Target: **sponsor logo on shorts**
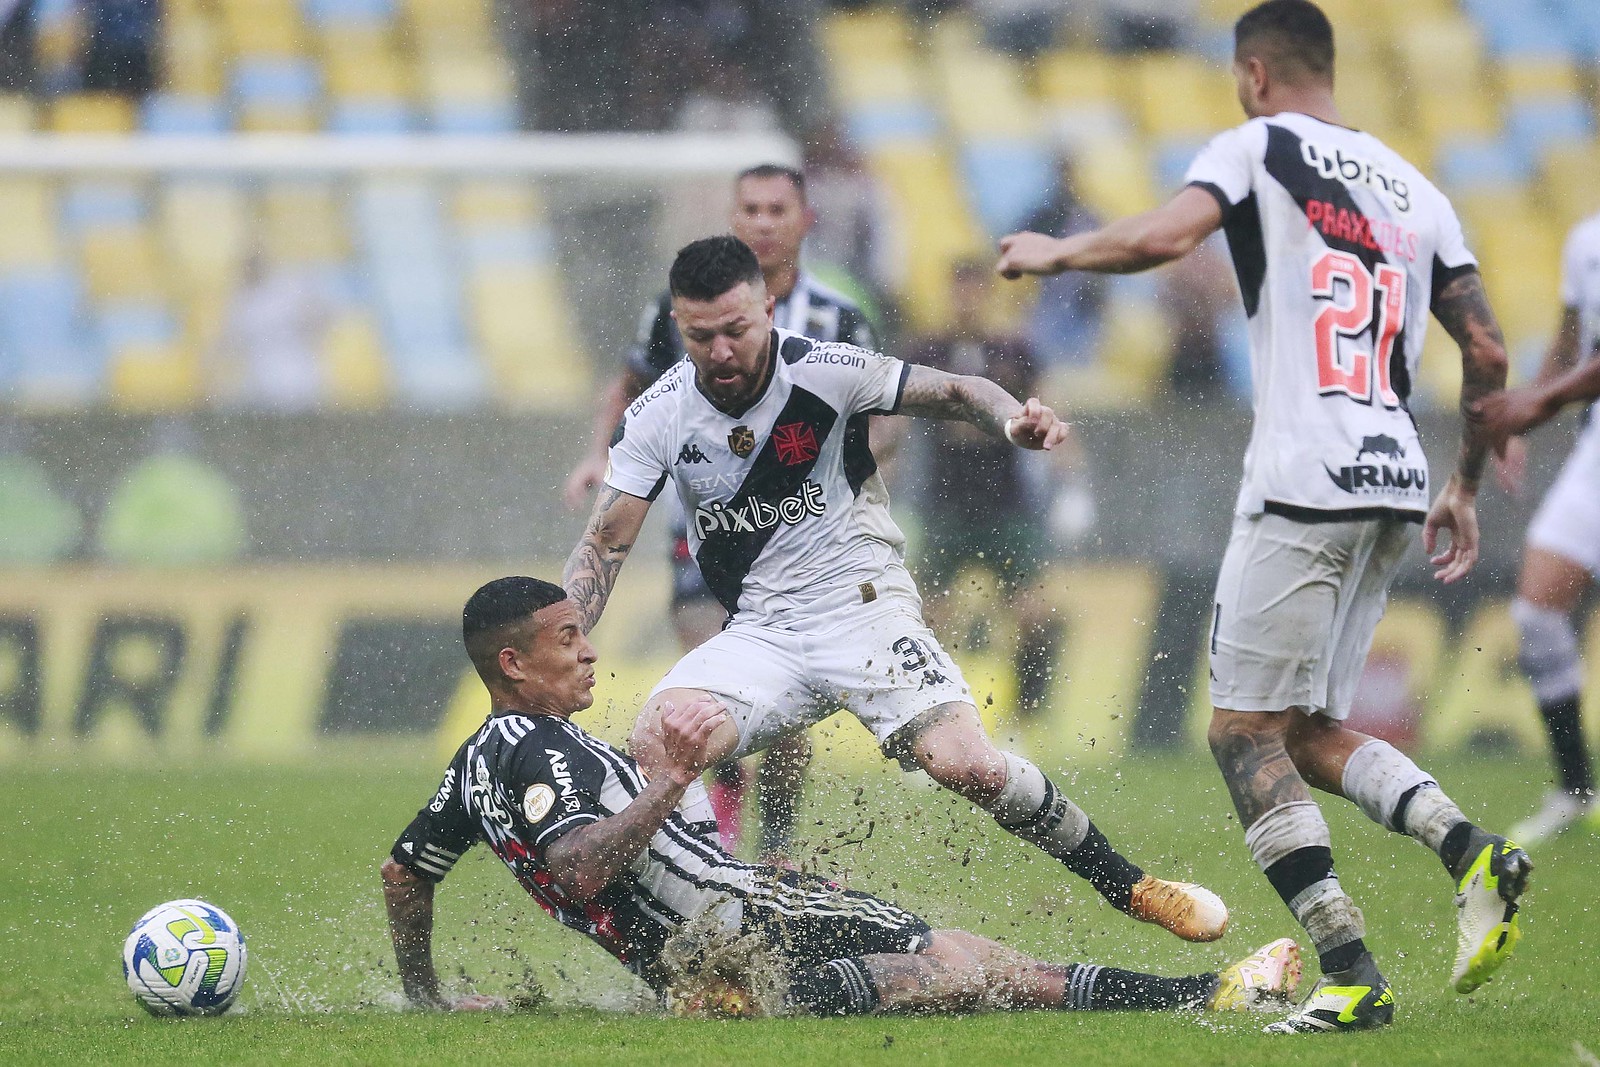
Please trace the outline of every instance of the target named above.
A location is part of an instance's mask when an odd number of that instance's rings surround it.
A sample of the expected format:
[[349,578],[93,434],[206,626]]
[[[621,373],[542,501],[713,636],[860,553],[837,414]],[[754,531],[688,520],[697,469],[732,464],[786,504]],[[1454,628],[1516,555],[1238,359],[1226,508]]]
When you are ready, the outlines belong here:
[[772,528],[780,524],[795,526],[809,516],[823,516],[826,509],[825,494],[820,486],[808,480],[794,493],[774,503],[755,497],[737,507],[718,502],[696,508],[693,516],[697,534],[702,541],[714,533],[754,532]]

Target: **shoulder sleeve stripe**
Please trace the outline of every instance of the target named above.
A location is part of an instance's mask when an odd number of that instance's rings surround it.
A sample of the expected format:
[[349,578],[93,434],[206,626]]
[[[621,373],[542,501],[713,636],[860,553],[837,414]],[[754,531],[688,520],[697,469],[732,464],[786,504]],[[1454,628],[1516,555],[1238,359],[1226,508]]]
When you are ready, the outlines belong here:
[[1212,196],[1217,202],[1224,215],[1228,215],[1236,205],[1229,200],[1225,192],[1216,184],[1205,181],[1191,181],[1188,186],[1203,190]]
[[907,380],[912,366],[910,362],[902,361],[902,366],[896,388],[894,402],[890,407],[874,409],[866,413],[874,415],[893,415],[898,414],[901,404]]
[[1433,266],[1431,285],[1430,307],[1436,304],[1444,288],[1457,279],[1471,273],[1479,272],[1477,264],[1469,263],[1451,267],[1446,266],[1436,255]]

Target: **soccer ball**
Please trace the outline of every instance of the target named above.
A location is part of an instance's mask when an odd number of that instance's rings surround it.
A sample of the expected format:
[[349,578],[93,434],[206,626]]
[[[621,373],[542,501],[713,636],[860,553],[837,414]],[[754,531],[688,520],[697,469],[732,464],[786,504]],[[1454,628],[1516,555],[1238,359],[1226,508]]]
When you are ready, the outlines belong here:
[[227,1011],[242,987],[246,965],[246,945],[236,923],[225,912],[201,900],[183,899],[165,903],[149,911],[135,923],[123,946],[123,967],[127,984],[140,1003],[155,1016],[217,1015]]

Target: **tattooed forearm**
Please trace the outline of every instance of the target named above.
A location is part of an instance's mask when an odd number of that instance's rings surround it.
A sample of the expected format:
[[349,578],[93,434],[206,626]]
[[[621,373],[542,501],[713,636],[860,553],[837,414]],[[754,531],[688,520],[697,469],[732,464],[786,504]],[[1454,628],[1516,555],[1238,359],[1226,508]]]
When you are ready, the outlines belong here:
[[1463,420],[1463,437],[1457,465],[1457,475],[1470,488],[1475,488],[1481,477],[1490,442],[1475,408],[1482,398],[1504,387],[1507,367],[1504,339],[1477,272],[1471,271],[1451,281],[1440,291],[1433,304],[1433,312],[1462,351],[1463,377],[1460,401]]
[[1293,763],[1281,739],[1276,734],[1259,736],[1245,728],[1214,726],[1209,740],[1214,755],[1225,779],[1240,819],[1241,827],[1247,829],[1268,812],[1283,804],[1311,799],[1310,790]]
[[397,964],[406,997],[415,1004],[426,1007],[443,1007],[444,1000],[431,956],[434,886],[410,870],[391,859],[382,868],[385,902]]
[[661,774],[651,779],[645,789],[618,813],[583,826],[566,834],[548,847],[545,859],[546,867],[552,879],[575,901],[586,902],[598,894],[637,856],[646,848],[650,840],[666,821],[683,795],[686,787]]
[[563,575],[563,585],[579,610],[585,631],[591,630],[601,617],[618,574],[630,551],[649,506],[648,502],[606,486],[600,492],[588,524],[568,560]]
[[912,416],[966,421],[995,437],[1003,439],[1005,421],[1021,413],[1022,405],[999,385],[985,378],[949,374],[926,366],[914,365],[909,374],[901,400],[900,413]]

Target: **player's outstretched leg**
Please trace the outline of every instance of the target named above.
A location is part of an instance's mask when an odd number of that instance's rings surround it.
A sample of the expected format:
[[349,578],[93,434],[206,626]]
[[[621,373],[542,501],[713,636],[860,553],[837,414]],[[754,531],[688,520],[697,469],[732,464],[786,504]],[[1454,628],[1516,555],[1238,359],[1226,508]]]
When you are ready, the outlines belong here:
[[1321,716],[1302,717],[1289,736],[1291,756],[1318,787],[1349,799],[1378,825],[1413,838],[1437,853],[1456,887],[1458,952],[1450,984],[1460,993],[1470,992],[1485,982],[1511,955],[1521,935],[1516,915],[1533,866],[1526,852],[1505,838],[1484,830],[1470,822],[1434,779],[1389,743],[1348,729]]
[[1114,907],[1140,920],[1160,925],[1185,940],[1203,942],[1219,939],[1227,928],[1228,912],[1220,897],[1198,885],[1155,879],[1116,851],[1084,812],[1027,759],[996,748],[983,729],[977,710],[971,704],[949,703],[927,713],[892,738],[889,750],[898,757],[911,759],[936,781],[988,811],[1002,828],[1045,852],[1085,879]]
[[1252,856],[1316,946],[1322,975],[1311,997],[1289,1020],[1274,1026],[1278,1032],[1363,1028],[1387,1024],[1393,1017],[1393,995],[1364,943],[1364,920],[1358,908],[1343,890],[1334,869],[1328,827],[1287,749],[1287,737],[1294,712],[1276,713],[1240,712],[1216,709],[1209,733],[1210,745],[1232,795]]
[[[1512,605],[1511,614],[1519,629],[1519,665],[1532,687],[1548,734],[1561,786],[1548,794],[1540,810],[1514,827],[1511,836],[1528,846],[1536,845],[1575,825],[1597,808],[1594,776],[1582,728],[1580,704],[1582,676],[1578,639],[1570,612],[1521,596]],[[1564,601],[1587,585],[1587,571],[1551,554],[1531,550],[1524,565],[1523,584],[1534,583],[1538,599]]]
[[1273,1010],[1286,1004],[1300,978],[1299,948],[1288,938],[1271,943],[1221,971],[1171,978],[1102,965],[1044,963],[982,937],[961,931],[935,930],[926,949],[918,954],[880,954],[835,960],[795,973],[788,999],[792,1009],[818,1015],[848,1015],[882,1011],[1049,1010]]

